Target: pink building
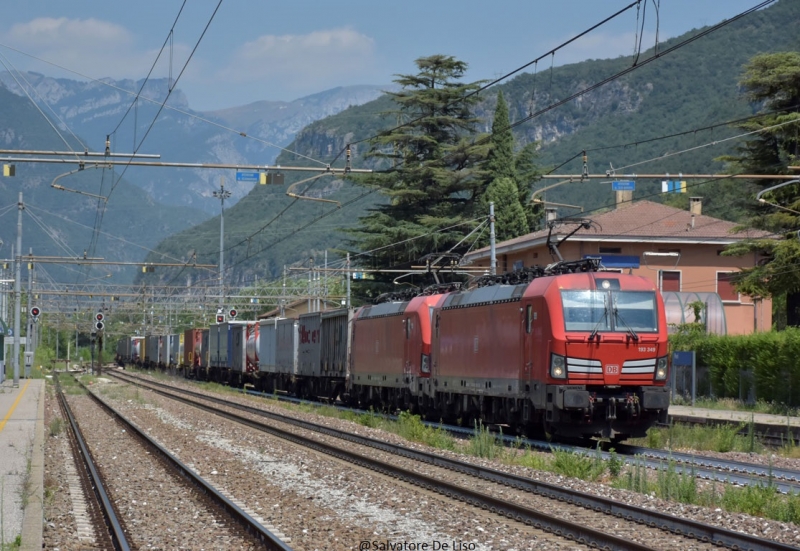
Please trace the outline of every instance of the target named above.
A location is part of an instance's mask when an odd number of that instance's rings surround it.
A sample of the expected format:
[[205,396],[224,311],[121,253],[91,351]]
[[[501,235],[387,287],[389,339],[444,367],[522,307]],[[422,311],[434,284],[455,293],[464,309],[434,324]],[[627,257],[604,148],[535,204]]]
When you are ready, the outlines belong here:
[[[581,228],[558,248],[565,261],[599,256],[606,270],[630,273],[648,278],[656,283],[664,296],[669,324],[695,320],[688,303],[699,299],[707,304],[706,322],[711,333],[744,334],[772,329],[772,306],[771,299],[747,296],[737,293],[730,282],[731,276],[742,268],[754,266],[760,259],[756,254],[740,257],[720,256],[725,246],[745,239],[771,237],[769,233],[757,230],[734,232],[737,224],[703,215],[701,198],[692,197],[688,211],[645,200],[629,203],[619,203],[616,209],[604,213],[585,217],[593,222],[590,229]],[[545,265],[559,260],[548,251],[548,230],[544,229],[496,245],[498,273],[535,265]],[[466,258],[473,266],[489,266],[489,247],[469,253]],[[576,228],[578,224],[558,222],[553,230],[551,241],[557,242]]]

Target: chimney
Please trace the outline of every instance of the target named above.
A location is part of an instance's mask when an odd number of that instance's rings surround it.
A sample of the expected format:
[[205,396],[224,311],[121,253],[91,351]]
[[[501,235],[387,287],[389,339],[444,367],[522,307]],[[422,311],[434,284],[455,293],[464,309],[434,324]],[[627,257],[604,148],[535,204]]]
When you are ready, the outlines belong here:
[[615,201],[615,206],[617,209],[629,206],[632,204],[633,192],[632,190],[628,190],[624,191],[615,191],[616,200]]
[[549,207],[545,209],[546,215],[546,222],[550,222],[556,219],[557,217],[557,209],[553,207]]
[[690,197],[690,212],[694,215],[702,215],[702,197]]

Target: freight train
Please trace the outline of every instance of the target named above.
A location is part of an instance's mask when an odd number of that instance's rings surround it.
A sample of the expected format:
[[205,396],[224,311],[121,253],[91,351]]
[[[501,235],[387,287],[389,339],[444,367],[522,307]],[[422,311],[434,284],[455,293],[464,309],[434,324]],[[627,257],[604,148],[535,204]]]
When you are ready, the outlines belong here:
[[[615,440],[642,436],[653,423],[665,422],[669,405],[667,327],[663,302],[652,282],[642,277],[602,271],[596,258],[480,278],[474,286],[457,290],[433,291],[412,297],[401,297],[352,310],[345,309],[304,314],[295,319],[274,319],[251,322],[232,321],[183,333],[182,363],[146,344],[140,365],[181,368],[187,377],[250,386],[268,393],[276,392],[382,410],[408,410],[431,420],[505,426],[508,431],[529,434],[548,433],[564,437],[603,437]],[[121,340],[118,354],[132,348],[128,339]],[[159,336],[162,348],[179,336]]]

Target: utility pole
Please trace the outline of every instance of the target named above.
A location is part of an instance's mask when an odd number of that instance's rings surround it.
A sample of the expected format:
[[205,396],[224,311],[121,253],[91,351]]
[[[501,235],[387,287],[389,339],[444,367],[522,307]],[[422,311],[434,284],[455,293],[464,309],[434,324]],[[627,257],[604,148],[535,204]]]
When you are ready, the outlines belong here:
[[496,248],[495,244],[496,240],[495,229],[494,202],[490,202],[489,205],[490,238],[490,275],[496,275],[496,269],[497,265],[496,256]]
[[285,306],[286,286],[286,265],[284,265],[283,274],[282,293],[282,297],[280,300],[280,317],[283,318],[285,317]]
[[220,288],[219,307],[224,307],[224,201],[231,196],[231,192],[224,189],[224,178],[221,178],[220,189],[213,192],[213,197],[220,199],[221,203],[220,231],[219,262],[219,284]]
[[[34,264],[31,261],[28,265],[28,287],[27,292],[28,294],[26,318],[27,322],[26,329],[26,342],[24,355],[25,361],[25,377],[30,379],[31,373],[31,368],[33,361],[33,357],[35,349],[35,340],[33,324],[31,313],[31,308],[33,305],[32,283],[33,269]],[[30,248],[29,252],[32,257],[32,248]]]
[[351,288],[351,284],[350,279],[351,281],[350,264],[350,252],[347,253],[346,266],[346,308],[350,309]]
[[14,372],[13,387],[19,387],[19,379],[20,325],[21,295],[21,260],[22,238],[22,212],[24,209],[24,205],[22,197],[22,192],[19,192],[18,203],[17,237],[14,261],[15,261],[15,281],[14,286],[15,300],[14,323],[14,342],[13,351]]
[[308,301],[308,309],[307,307],[308,312],[313,312],[313,298],[312,291],[313,287],[312,287],[314,263],[313,257],[311,257],[310,260],[309,281],[308,286],[308,294],[309,298]]

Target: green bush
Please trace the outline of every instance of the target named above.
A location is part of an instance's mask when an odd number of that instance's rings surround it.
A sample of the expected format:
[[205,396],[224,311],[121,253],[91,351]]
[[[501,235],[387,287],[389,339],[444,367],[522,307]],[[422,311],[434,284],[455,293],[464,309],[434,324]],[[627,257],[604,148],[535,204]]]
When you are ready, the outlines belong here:
[[670,351],[695,350],[697,365],[709,368],[713,388],[716,395],[722,398],[728,397],[739,398],[741,393],[746,396],[749,382],[741,377],[743,370],[752,372],[757,399],[793,407],[800,405],[800,361],[800,328],[791,328],[778,332],[766,332],[743,335],[726,336],[708,335],[696,329],[694,323],[678,327],[678,332],[670,337]]

